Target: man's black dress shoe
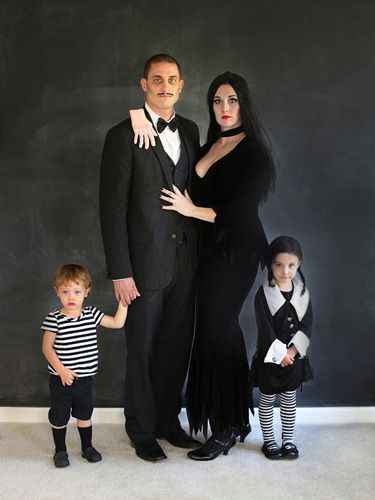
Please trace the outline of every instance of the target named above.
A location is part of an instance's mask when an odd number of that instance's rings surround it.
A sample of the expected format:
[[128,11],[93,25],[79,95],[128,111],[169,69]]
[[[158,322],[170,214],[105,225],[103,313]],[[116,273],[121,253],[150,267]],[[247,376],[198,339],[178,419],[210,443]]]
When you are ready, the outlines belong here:
[[135,450],[137,456],[142,459],[148,461],[152,462],[156,462],[167,458],[163,450],[160,446],[155,439],[151,439],[140,443],[131,443]]
[[221,440],[217,439],[213,436],[206,441],[199,449],[193,450],[188,453],[189,458],[199,461],[208,461],[217,458],[220,454],[227,455],[231,447],[233,447],[236,443],[236,438],[233,434],[230,437],[224,440],[220,439]]
[[174,446],[179,448],[192,449],[198,448],[202,444],[198,440],[187,434],[182,428],[174,432],[166,434],[160,436],[160,439],[164,439]]

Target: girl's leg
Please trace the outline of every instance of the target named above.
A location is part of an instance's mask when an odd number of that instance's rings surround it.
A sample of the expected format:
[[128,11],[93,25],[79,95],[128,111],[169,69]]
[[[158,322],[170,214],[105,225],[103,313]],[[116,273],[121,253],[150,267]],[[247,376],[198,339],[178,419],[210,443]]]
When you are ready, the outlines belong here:
[[282,426],[282,442],[283,446],[286,442],[293,443],[293,437],[295,425],[296,413],[296,391],[288,391],[286,392],[280,393],[280,414]]
[[259,418],[264,440],[262,451],[266,458],[274,460],[282,459],[284,455],[283,454],[278,446],[275,441],[273,425],[273,416],[274,408],[275,394],[270,395],[266,394],[260,393],[259,404]]
[[295,424],[296,412],[296,391],[288,391],[280,394],[280,413],[282,425],[282,445],[281,450],[285,458],[290,459],[295,459],[299,457],[299,452],[297,448],[293,443],[293,437]]
[[274,410],[275,394],[270,395],[266,394],[260,393],[259,404],[259,418],[262,431],[263,437],[264,442],[270,442],[275,441],[273,425],[273,414]]

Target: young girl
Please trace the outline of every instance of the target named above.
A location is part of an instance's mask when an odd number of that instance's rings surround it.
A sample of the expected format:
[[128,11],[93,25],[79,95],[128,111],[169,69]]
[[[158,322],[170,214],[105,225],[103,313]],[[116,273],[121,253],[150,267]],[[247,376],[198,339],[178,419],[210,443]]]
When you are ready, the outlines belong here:
[[55,447],[54,462],[56,467],[65,467],[69,465],[69,461],[65,443],[66,428],[71,415],[77,419],[77,425],[81,440],[82,450],[82,457],[91,462],[97,462],[102,459],[101,454],[91,444],[92,432],[91,417],[93,410],[93,399],[92,394],[93,376],[97,373],[98,359],[97,336],[96,331],[97,325],[107,328],[119,329],[124,326],[127,313],[127,308],[120,301],[114,316],[105,315],[94,306],[83,306],[84,301],[90,292],[91,284],[91,278],[88,272],[84,267],[74,264],[68,264],[59,268],[55,274],[54,281],[55,291],[61,302],[61,308],[55,310],[48,314],[41,327],[44,332],[42,350],[48,362],[48,369],[50,373],[50,389],[51,407],[49,411],[49,420],[52,426],[52,430]]
[[[259,417],[264,440],[262,451],[268,459],[298,459],[299,452],[293,441],[296,411],[296,390],[303,382],[312,378],[312,371],[306,353],[310,341],[312,322],[312,309],[308,291],[305,286],[305,279],[301,270],[302,252],[299,242],[292,237],[280,236],[271,243],[270,247],[268,280],[259,288],[254,301],[257,326],[258,330],[257,350],[254,356],[252,366],[252,384],[260,388],[259,409]],[[282,429],[282,444],[281,448],[276,444],[273,427],[273,411],[276,394],[279,394]],[[300,277],[296,277],[297,271]]]

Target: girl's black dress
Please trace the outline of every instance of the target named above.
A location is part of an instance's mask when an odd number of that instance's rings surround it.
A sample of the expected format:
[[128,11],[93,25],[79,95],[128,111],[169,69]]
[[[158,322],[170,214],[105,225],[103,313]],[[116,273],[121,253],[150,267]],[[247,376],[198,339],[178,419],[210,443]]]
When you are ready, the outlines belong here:
[[[187,409],[191,431],[197,432],[201,429],[206,436],[209,422],[213,435],[240,431],[248,426],[250,397],[248,360],[239,318],[242,306],[254,282],[260,261],[265,262],[268,245],[258,213],[258,208],[267,178],[267,168],[264,154],[254,142],[245,137],[230,153],[212,165],[203,179],[195,174],[192,184],[192,197],[195,205],[213,207],[217,214],[214,224],[206,222],[201,223],[200,261],[198,275],[195,336],[187,387]],[[208,146],[203,148],[202,155],[208,150]]]
[[[265,394],[276,394],[297,389],[303,382],[313,378],[313,372],[308,358],[305,354],[311,336],[313,315],[308,289],[301,295],[302,283],[296,276],[292,292],[281,292],[277,286],[270,287],[267,281],[257,292],[254,301],[255,312],[258,331],[257,350],[252,361],[251,376],[253,386],[258,386],[261,392]],[[281,367],[279,363],[280,359],[284,357],[283,351],[292,342],[303,355],[295,358],[293,365]],[[268,357],[270,362],[265,362],[265,357],[270,353]]]

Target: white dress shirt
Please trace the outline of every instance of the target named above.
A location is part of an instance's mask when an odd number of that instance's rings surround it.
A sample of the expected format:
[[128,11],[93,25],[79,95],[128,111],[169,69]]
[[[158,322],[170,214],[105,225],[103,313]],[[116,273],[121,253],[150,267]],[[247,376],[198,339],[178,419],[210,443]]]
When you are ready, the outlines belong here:
[[[166,127],[162,133],[158,133],[160,139],[163,147],[165,151],[176,165],[180,157],[181,149],[181,141],[178,129],[173,132],[169,127]],[[147,103],[145,103],[145,107],[150,116],[155,129],[157,132],[157,122],[160,117],[151,109]],[[169,122],[176,116],[174,111],[173,114],[170,119],[165,121]]]

